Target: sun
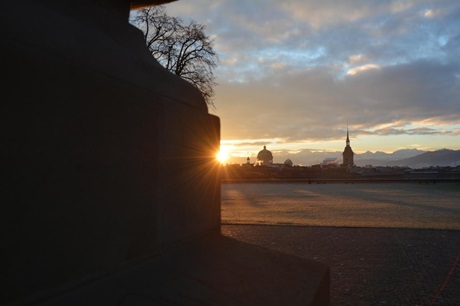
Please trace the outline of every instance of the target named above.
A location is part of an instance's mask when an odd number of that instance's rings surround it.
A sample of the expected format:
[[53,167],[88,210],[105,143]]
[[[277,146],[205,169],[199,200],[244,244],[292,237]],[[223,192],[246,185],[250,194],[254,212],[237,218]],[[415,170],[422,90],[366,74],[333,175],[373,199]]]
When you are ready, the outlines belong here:
[[228,160],[229,156],[229,152],[228,148],[224,147],[221,147],[219,152],[216,154],[216,158],[219,162],[223,164]]

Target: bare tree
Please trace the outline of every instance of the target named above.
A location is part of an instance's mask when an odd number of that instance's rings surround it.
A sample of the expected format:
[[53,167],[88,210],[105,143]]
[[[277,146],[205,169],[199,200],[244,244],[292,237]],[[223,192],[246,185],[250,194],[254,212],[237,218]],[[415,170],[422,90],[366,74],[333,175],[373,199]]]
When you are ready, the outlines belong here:
[[212,47],[213,41],[205,33],[205,26],[192,21],[188,25],[184,25],[180,18],[168,16],[163,6],[157,6],[137,11],[131,18],[131,23],[143,31],[146,44],[152,54],[166,69],[188,81],[200,90],[207,104],[214,107],[213,101],[214,93],[213,87],[217,84],[214,77],[213,70],[217,64],[218,58]]

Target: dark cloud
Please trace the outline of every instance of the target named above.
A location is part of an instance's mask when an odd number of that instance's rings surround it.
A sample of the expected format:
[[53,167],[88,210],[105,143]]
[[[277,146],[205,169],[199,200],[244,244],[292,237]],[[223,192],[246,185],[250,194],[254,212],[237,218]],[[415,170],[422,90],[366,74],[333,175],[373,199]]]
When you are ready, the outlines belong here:
[[460,125],[460,4],[458,0],[434,1],[401,1],[359,0],[340,1],[330,0],[304,1],[298,0],[276,1],[270,0],[240,1],[220,0],[216,1],[188,0],[168,5],[168,10],[185,18],[191,18],[208,25],[208,32],[215,37],[216,48],[221,60],[217,73],[219,86],[216,87],[216,113],[222,119],[222,139],[260,139],[279,138],[290,141],[341,139],[348,123],[356,135],[445,135],[457,133],[454,127]]
[[439,130],[431,128],[425,128],[421,127],[423,128],[404,129],[400,128],[390,128],[378,129],[371,134],[376,135],[382,135],[386,136],[391,135],[445,135],[449,134],[453,135],[455,133],[451,131]]
[[[347,123],[361,129],[372,129],[378,125],[401,122],[417,122],[432,119],[444,124],[459,124],[460,105],[459,101],[460,83],[456,75],[460,71],[459,66],[425,61],[388,67],[362,72],[355,76],[349,76],[342,80],[338,80],[325,68],[319,68],[294,74],[284,71],[277,75],[252,83],[236,83],[222,84],[218,89],[218,94],[232,102],[217,109],[231,122],[238,122],[238,126],[232,124],[230,138],[247,138],[249,134],[260,138],[279,137],[290,139],[328,139],[343,135],[342,129]],[[399,129],[400,133],[412,134],[404,129]]]

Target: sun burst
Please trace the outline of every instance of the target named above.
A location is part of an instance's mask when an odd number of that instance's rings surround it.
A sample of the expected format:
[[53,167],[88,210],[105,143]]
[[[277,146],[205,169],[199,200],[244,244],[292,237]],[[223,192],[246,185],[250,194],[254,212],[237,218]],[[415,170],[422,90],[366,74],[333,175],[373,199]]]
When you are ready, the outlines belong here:
[[220,163],[225,164],[229,157],[229,152],[228,148],[224,147],[221,147],[219,152],[216,154],[216,158]]

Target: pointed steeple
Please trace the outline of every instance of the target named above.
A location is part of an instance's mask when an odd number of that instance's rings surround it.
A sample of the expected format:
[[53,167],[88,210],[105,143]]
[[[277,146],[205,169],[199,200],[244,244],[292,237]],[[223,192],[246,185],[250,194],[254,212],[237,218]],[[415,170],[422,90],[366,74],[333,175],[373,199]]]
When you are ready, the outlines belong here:
[[347,127],[347,132],[346,145],[349,146],[350,144],[349,135],[348,124]]

